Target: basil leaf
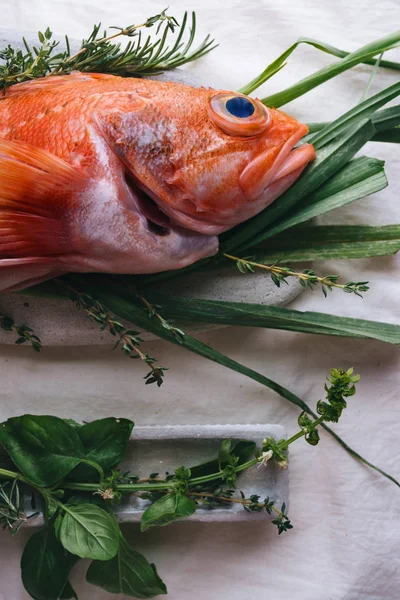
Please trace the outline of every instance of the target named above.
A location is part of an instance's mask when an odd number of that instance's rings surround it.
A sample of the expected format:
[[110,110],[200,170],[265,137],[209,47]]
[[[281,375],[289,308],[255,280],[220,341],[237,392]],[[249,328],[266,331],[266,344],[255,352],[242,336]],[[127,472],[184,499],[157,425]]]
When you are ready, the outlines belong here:
[[89,558],[102,561],[108,560],[112,558],[116,555],[118,547],[118,532],[115,527],[111,516],[98,506],[91,504],[78,504],[76,505],[64,505],[64,514],[58,516],[56,520],[56,531],[61,543],[66,550],[75,555],[81,558]]
[[148,507],[142,516],[141,523],[141,530],[144,531],[155,526],[165,526],[176,520],[191,516],[196,510],[197,507],[194,501],[182,494],[174,492],[173,493],[163,496]]
[[[248,461],[253,456],[256,449],[256,446],[255,442],[245,440],[233,441],[232,439],[231,443],[230,454],[239,458],[238,465]],[[219,461],[215,458],[214,460],[205,462],[190,468],[191,472],[191,477],[195,478],[215,473],[219,470]],[[221,483],[221,479],[213,481],[212,486],[218,487]]]
[[74,600],[78,600],[78,597],[76,593],[72,587],[68,579],[59,597],[59,600],[69,600],[73,599]]
[[11,418],[0,425],[0,441],[6,449],[14,463],[25,476],[36,485],[43,487],[51,486],[67,476],[79,463],[85,456],[83,445],[75,429],[68,424],[62,419],[52,416],[45,416],[23,415],[24,416]]
[[[78,597],[69,580],[68,579],[60,595],[59,600],[78,600]],[[67,558],[66,562],[67,570],[68,576],[71,570],[75,564],[79,561],[79,557],[76,556],[69,553],[65,553],[67,554]]]
[[[133,422],[127,419],[111,417],[98,420],[92,422],[84,425],[77,430],[78,435],[84,447],[87,459],[97,463],[102,467],[105,472],[112,470],[117,465],[118,465],[125,454],[127,446],[134,424]],[[88,465],[80,464],[69,476],[75,481],[81,481],[98,480],[98,475],[97,471]]]
[[238,440],[231,449],[231,453],[239,459],[237,464],[240,465],[246,462],[251,459],[254,455],[256,448],[256,443],[252,441],[244,440]]
[[75,429],[80,429],[82,426],[83,425],[77,422],[73,419],[64,419],[64,421]]
[[50,519],[55,515],[59,508],[59,504],[57,500],[52,497],[53,496],[47,495],[49,496],[45,496],[47,511],[47,516],[46,514],[47,519]]
[[66,562],[64,549],[55,536],[54,528],[50,525],[31,536],[24,549],[21,560],[21,572],[23,584],[26,590],[34,600],[58,600],[59,596],[64,588],[68,577],[68,570]]
[[154,565],[149,564],[145,557],[141,554],[132,549],[125,539],[121,535],[119,547],[117,554],[114,558],[106,562],[96,561],[92,562],[87,572],[86,578],[88,583],[98,586],[111,593],[116,594],[124,594],[125,596],[137,598],[151,598],[158,595],[168,593],[165,585],[158,575]]

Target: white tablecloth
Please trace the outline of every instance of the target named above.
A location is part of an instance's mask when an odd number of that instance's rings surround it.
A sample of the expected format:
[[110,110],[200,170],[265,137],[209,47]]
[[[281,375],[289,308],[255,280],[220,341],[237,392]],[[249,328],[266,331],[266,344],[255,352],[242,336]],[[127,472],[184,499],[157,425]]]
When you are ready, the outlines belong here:
[[[231,525],[181,524],[139,535],[135,528],[129,530],[138,548],[157,564],[174,600],[255,598],[283,600],[397,600],[400,596],[400,560],[399,489],[352,459],[326,434],[316,449],[300,441],[291,451],[291,494],[290,515],[295,529],[279,537],[271,524],[247,523]],[[170,368],[161,390],[142,384],[143,367],[104,347],[49,349],[36,356],[28,348],[0,347],[1,419],[26,412],[45,413],[88,419],[109,415],[132,417],[139,424],[168,423],[282,422],[290,433],[296,430],[297,408],[256,383],[163,342],[152,343],[149,351]],[[336,429],[362,454],[400,478],[398,425],[400,416],[398,394],[400,383],[399,350],[379,342],[321,337],[267,330],[231,328],[202,335],[204,341],[270,376],[313,404],[322,395],[324,377],[331,366],[352,366],[363,376],[356,395]],[[175,1],[170,11],[180,17],[185,8],[197,10],[199,35],[211,32],[220,44],[218,50],[189,68],[211,86],[238,89],[301,35],[323,40],[344,49],[353,49],[398,27],[399,0],[287,0],[279,3],[268,0],[217,2],[210,0]],[[102,21],[103,25],[128,25],[164,8],[164,2],[148,2],[93,0],[0,0],[2,27],[33,30],[51,26],[56,32],[83,37],[95,22]],[[293,307],[399,323],[400,266],[398,257],[318,264],[320,273],[340,272],[345,280],[371,280],[371,289],[363,300],[335,291],[325,300],[319,291],[302,294]],[[386,160],[390,188],[329,215],[324,222],[382,224],[400,222],[400,154],[398,145],[371,144],[368,153]],[[329,120],[359,101],[371,69],[362,65],[285,108],[305,121]],[[1,600],[27,599],[20,582],[19,557],[27,533],[11,539],[1,534]],[[332,61],[330,57],[306,46],[292,56],[287,67],[260,91],[260,95],[275,91]],[[73,582],[81,598],[103,600],[112,596],[84,584],[84,564],[74,571]],[[370,93],[398,80],[398,73],[383,71],[376,78]],[[400,60],[400,52],[392,52],[394,59]]]

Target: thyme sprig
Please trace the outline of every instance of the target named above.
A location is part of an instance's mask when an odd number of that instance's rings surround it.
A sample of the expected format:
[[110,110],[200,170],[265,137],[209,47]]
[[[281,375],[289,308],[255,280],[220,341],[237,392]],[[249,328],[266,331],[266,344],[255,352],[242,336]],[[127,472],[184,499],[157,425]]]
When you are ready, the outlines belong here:
[[283,267],[276,264],[270,265],[255,262],[247,258],[241,258],[225,253],[222,255],[231,260],[235,261],[238,269],[242,273],[253,273],[256,267],[270,272],[273,283],[279,288],[282,282],[287,284],[287,277],[295,277],[304,288],[313,289],[318,285],[321,285],[321,290],[326,298],[329,292],[336,288],[340,289],[347,293],[353,293],[362,298],[361,292],[365,292],[369,290],[368,281],[360,282],[347,282],[343,284],[338,283],[340,275],[329,275],[322,277],[318,276],[314,270],[310,269],[306,269],[301,272],[297,272],[288,267]]
[[184,338],[185,334],[182,330],[174,326],[160,314],[157,309],[163,308],[161,306],[156,304],[152,305],[142,296],[138,296],[139,298],[144,304],[148,311],[150,317],[155,318],[159,321],[163,328],[170,332],[178,343],[182,343]]
[[[60,43],[53,39],[53,32],[48,28],[43,32],[38,33],[39,44],[31,47],[23,37],[25,51],[17,50],[10,46],[0,50],[0,87],[4,91],[11,85],[37,78],[68,74],[75,70],[86,72],[98,72],[124,76],[152,74],[175,68],[200,58],[215,48],[214,40],[207,36],[198,47],[192,49],[196,33],[196,14],[192,12],[188,40],[184,44],[183,37],[188,25],[188,13],[185,12],[181,26],[174,16],[167,15],[165,10],[139,24],[125,27],[113,27],[117,32],[111,35],[101,34],[101,24],[95,25],[89,37],[83,40],[80,49],[72,55],[68,36],[65,37],[66,51],[55,52]],[[158,39],[152,40],[149,35],[143,40],[141,30],[151,28],[157,24],[156,35],[161,34]],[[177,38],[171,47],[167,45],[168,34],[173,33],[180,28]],[[120,43],[113,43],[116,38],[126,37],[130,40],[126,46],[122,48]]]
[[27,343],[31,344],[32,348],[35,352],[40,352],[42,346],[40,338],[34,333],[32,328],[26,325],[17,325],[14,320],[10,317],[0,313],[0,328],[7,332],[15,332],[18,336],[15,342],[17,345],[21,345]]
[[278,516],[270,522],[278,528],[278,535],[293,528],[291,522],[285,513],[286,509],[285,503],[281,504],[281,510],[276,507],[269,497],[265,498],[263,502],[260,502],[260,496],[255,494],[252,495],[247,499],[242,491],[240,491],[241,498],[233,498],[231,495],[232,489],[227,492],[218,494],[203,492],[191,492],[188,494],[196,500],[201,502],[210,507],[221,505],[226,505],[230,503],[237,503],[242,505],[245,511],[250,513],[255,512],[262,512],[264,509],[270,516],[273,510]]
[[143,342],[139,332],[127,329],[100,301],[70,285],[63,280],[57,279],[55,282],[63,287],[72,301],[73,301],[78,310],[84,310],[89,320],[100,325],[101,331],[108,330],[110,334],[118,338],[114,346],[114,349],[119,347],[128,358],[135,359],[140,358],[143,362],[147,364],[150,370],[144,377],[146,384],[156,383],[159,388],[164,380],[164,372],[168,369],[157,364],[157,359],[141,351],[140,346]]

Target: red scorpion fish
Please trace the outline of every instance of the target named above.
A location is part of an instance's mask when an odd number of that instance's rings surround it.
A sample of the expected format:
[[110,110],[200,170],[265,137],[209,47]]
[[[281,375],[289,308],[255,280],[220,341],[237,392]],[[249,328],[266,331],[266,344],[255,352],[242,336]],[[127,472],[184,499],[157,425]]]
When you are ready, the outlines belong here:
[[77,72],[67,76],[51,77],[12,86],[0,100],[0,291],[21,289],[67,272],[101,272],[125,274],[143,274],[178,269],[217,252],[219,234],[259,213],[290,186],[316,154],[311,144],[294,147],[307,132],[307,127],[281,111],[266,107],[259,101],[234,92],[192,87],[181,84]]

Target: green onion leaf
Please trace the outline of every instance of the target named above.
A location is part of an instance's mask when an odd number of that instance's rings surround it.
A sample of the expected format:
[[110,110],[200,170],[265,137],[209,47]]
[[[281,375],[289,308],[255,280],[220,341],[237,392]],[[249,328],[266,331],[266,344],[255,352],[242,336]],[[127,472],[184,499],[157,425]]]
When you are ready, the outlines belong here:
[[[375,226],[361,225],[348,226],[342,225],[332,225],[328,226],[297,226],[263,242],[254,253],[254,262],[265,264],[312,261],[317,260],[342,259],[352,259],[379,256],[393,255],[400,250],[400,225]],[[227,260],[224,266],[228,267],[232,264]]]
[[374,134],[375,130],[370,120],[363,120],[358,123],[342,134],[338,140],[334,140],[317,151],[317,156],[313,163],[308,166],[298,181],[270,206],[264,211],[243,225],[237,228],[227,235],[221,245],[222,252],[240,251],[261,242],[267,235],[269,226],[290,210],[304,198],[308,196],[344,166],[354,155]]
[[[327,185],[322,187],[308,197],[288,215],[279,221],[265,232],[260,234],[254,238],[254,243],[258,243],[294,226],[348,204],[384,189],[387,185],[387,181],[383,167],[383,162],[365,157],[361,157],[349,163],[335,176],[330,179]],[[362,173],[361,168],[371,168],[371,175],[353,183],[354,179],[359,179]],[[337,187],[342,188],[340,191],[336,191]]]
[[148,296],[149,301],[158,305],[162,304],[162,313],[165,318],[177,320],[180,324],[183,320],[191,322],[213,324],[260,327],[298,331],[308,333],[377,339],[384,342],[394,344],[400,344],[400,326],[391,324],[307,311],[305,312],[283,308],[256,304],[174,297],[167,297],[153,294]]
[[[268,65],[262,73],[240,89],[239,92],[247,95],[259,87],[286,65],[286,60],[300,44],[304,44],[311,45],[317,49],[339,58],[346,58],[350,56],[350,53],[339,49],[323,42],[309,38],[300,38],[274,61]],[[400,70],[400,63],[390,61],[382,60],[379,63],[379,67],[383,67]],[[367,58],[359,62],[364,64],[375,65],[376,61],[374,58]]]
[[303,95],[318,86],[341,73],[382,53],[399,45],[400,39],[400,29],[393,33],[368,44],[349,54],[341,60],[333,64],[329,65],[282,91],[262,99],[262,101],[265,105],[273,107],[279,107]]
[[[331,140],[335,138],[343,131],[360,119],[370,117],[382,106],[396,97],[400,94],[400,81],[357,105],[321,130],[308,137],[307,141],[313,144],[316,149],[324,145]],[[395,110],[390,112],[390,117],[387,116],[387,112],[381,115],[381,120],[373,121],[376,130],[378,131],[379,124],[382,128],[381,131],[385,129],[384,123],[389,119],[392,127],[393,120],[397,124],[398,108],[394,106]]]

